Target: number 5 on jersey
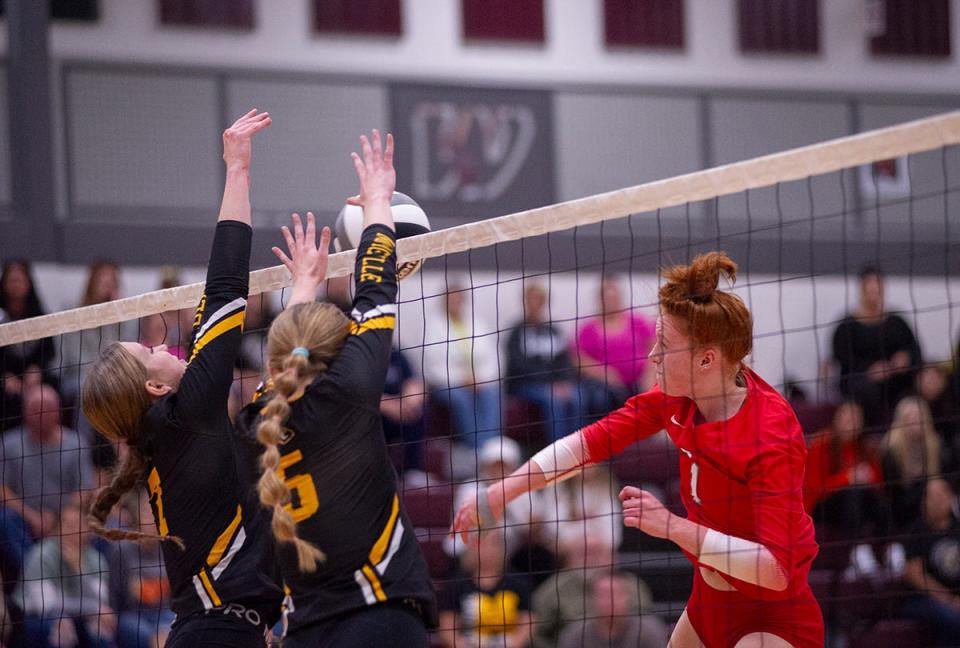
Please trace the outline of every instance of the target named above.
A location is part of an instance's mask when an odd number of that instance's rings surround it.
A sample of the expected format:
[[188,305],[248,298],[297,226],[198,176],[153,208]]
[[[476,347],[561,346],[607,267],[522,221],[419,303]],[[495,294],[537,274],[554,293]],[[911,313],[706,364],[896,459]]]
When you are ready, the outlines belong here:
[[290,513],[295,522],[299,523],[307,519],[317,512],[319,506],[316,489],[312,477],[308,474],[303,474],[286,477],[286,470],[303,459],[301,450],[296,450],[281,457],[278,470],[279,476],[290,490],[292,495],[297,493],[292,502],[285,505],[285,509]]

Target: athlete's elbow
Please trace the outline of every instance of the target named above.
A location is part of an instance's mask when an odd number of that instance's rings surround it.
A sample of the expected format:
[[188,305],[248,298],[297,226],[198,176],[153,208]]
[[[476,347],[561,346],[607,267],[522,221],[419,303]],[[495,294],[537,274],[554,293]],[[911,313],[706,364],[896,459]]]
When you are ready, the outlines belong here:
[[759,585],[764,588],[777,592],[785,592],[790,586],[790,579],[788,573],[777,559],[771,555],[769,558],[770,562],[767,569],[764,572],[763,577]]

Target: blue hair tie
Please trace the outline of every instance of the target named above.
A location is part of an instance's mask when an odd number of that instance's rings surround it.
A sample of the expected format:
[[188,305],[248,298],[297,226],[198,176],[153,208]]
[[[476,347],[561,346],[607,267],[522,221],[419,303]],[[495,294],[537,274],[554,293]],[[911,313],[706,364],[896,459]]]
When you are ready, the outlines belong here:
[[304,347],[298,346],[293,349],[291,353],[294,355],[299,355],[305,358],[309,358],[309,350]]

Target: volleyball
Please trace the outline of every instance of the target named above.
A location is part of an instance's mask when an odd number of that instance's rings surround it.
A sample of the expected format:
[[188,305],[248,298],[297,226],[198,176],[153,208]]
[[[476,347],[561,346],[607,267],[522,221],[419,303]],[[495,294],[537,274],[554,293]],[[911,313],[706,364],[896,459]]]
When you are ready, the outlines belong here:
[[[417,202],[401,192],[394,192],[391,201],[391,207],[397,239],[400,239],[425,233],[431,231],[427,215]],[[341,210],[334,224],[334,244],[336,251],[356,248],[359,244],[363,228],[363,209],[359,206],[347,204]],[[423,258],[398,264],[397,277],[401,280],[416,273],[423,264]]]

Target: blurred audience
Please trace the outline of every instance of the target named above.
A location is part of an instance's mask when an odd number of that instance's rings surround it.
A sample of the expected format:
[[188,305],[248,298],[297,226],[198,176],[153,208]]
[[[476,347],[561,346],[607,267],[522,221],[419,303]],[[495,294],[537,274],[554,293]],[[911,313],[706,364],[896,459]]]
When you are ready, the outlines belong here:
[[[118,614],[117,648],[159,648],[164,645],[170,627],[175,617],[169,606],[169,585],[163,569],[163,560],[158,542],[148,540],[138,543],[123,541],[111,548],[110,561],[111,606]],[[156,533],[147,493],[143,488],[129,493],[122,503],[121,511],[126,519],[126,526],[148,533]]]
[[820,529],[826,528],[830,537],[837,536],[849,541],[860,541],[851,552],[851,564],[857,574],[872,575],[878,572],[879,566],[868,540],[886,535],[889,530],[889,512],[883,489],[883,474],[874,448],[867,443],[863,436],[863,413],[861,407],[853,401],[847,401],[836,407],[831,425],[810,439],[805,474],[804,496],[806,508]]
[[905,529],[910,527],[921,515],[926,483],[930,478],[940,475],[943,467],[942,444],[934,428],[929,408],[924,400],[916,396],[908,396],[897,404],[890,427],[881,444],[881,462],[892,514],[892,523],[895,528]]
[[385,436],[388,444],[400,444],[402,451],[402,462],[396,467],[399,475],[404,476],[408,479],[423,479],[425,424],[425,386],[422,380],[416,376],[410,363],[400,349],[392,348],[380,409]]
[[[0,413],[0,431],[20,425],[22,401],[25,391],[44,382],[56,385],[58,382],[49,370],[56,354],[52,338],[42,338],[21,343],[0,347],[0,380],[2,380],[3,396]],[[22,260],[9,260],[4,262],[0,274],[0,309],[3,313],[5,321],[11,322],[45,314],[37,293],[29,262]]]
[[543,491],[545,500],[536,513],[536,518],[548,527],[544,531],[545,537],[552,538],[559,550],[565,566],[577,566],[587,564],[591,566],[609,566],[613,564],[623,536],[622,509],[619,497],[620,485],[615,475],[604,464],[594,464],[580,469],[577,475]]
[[569,352],[569,345],[560,332],[547,318],[548,295],[540,283],[529,283],[524,291],[523,304],[523,320],[511,330],[507,343],[507,362],[506,389],[508,394],[530,402],[537,406],[541,413],[551,442],[581,427],[581,413],[580,400]]
[[935,428],[943,441],[945,449],[955,457],[958,453],[960,422],[960,385],[955,374],[951,373],[949,363],[924,366],[916,375],[916,393],[925,400],[930,408]]
[[655,323],[634,312],[624,297],[621,278],[606,275],[601,281],[598,298],[599,315],[583,324],[577,334],[576,349],[586,414],[592,418],[600,417],[623,404],[629,395],[646,390],[653,384],[652,366],[646,359],[655,339]]
[[461,556],[460,565],[439,596],[440,615],[439,636],[447,647],[503,648],[522,648],[531,642],[534,620],[530,612],[530,597],[529,586],[525,576],[506,571],[505,539],[503,527],[480,531],[478,542],[469,545]]
[[[476,500],[479,489],[486,488],[489,484],[510,474],[523,464],[523,456],[519,444],[511,438],[498,436],[485,442],[478,452],[478,475],[476,479],[458,485],[454,492],[453,510],[457,511],[462,504],[472,498]],[[507,505],[504,518],[504,530],[505,554],[509,562],[515,557],[522,560],[517,554],[529,543],[536,543],[536,531],[539,527],[533,524],[536,520],[537,512],[544,508],[545,501],[542,490],[520,496]],[[451,556],[460,556],[467,549],[458,536],[448,536],[444,542],[444,549]]]
[[238,368],[244,371],[260,374],[264,372],[264,361],[267,335],[271,324],[276,315],[269,294],[260,293],[248,296],[244,319],[244,328],[238,360]]
[[49,533],[52,522],[71,493],[92,488],[94,481],[94,472],[88,449],[77,432],[61,425],[61,403],[57,392],[48,384],[27,391],[24,403],[24,427],[6,431],[0,440],[0,464],[2,468],[2,505],[0,511],[0,565],[6,579],[14,580],[20,573],[25,554],[34,542]]
[[484,315],[476,309],[467,309],[468,290],[460,286],[451,285],[446,293],[444,319],[426,326],[426,336],[424,348],[424,376],[430,388],[432,400],[449,408],[457,438],[469,447],[480,448],[487,440],[499,436],[501,423],[501,409],[499,359],[495,329],[486,324]]
[[[576,557],[566,556],[567,563],[553,573],[535,589],[532,600],[532,608],[538,621],[534,641],[536,648],[549,648],[556,645],[566,628],[597,614],[590,602],[590,583],[593,579],[610,573],[614,564],[609,555],[599,559],[590,560],[591,556],[602,553],[608,548],[597,537],[586,539],[586,552]],[[642,614],[651,609],[653,599],[648,585],[638,578],[632,578],[628,590],[630,614]]]
[[900,399],[912,390],[914,375],[921,362],[921,350],[911,328],[900,315],[886,311],[884,299],[884,276],[877,266],[866,266],[860,271],[859,302],[857,308],[841,321],[834,333],[832,344],[834,358],[840,369],[839,391],[847,398],[857,401],[864,409],[868,432],[880,431],[889,421],[891,412]]
[[[131,333],[133,327],[130,323],[109,325],[65,334],[61,337],[59,348],[59,363],[62,374],[62,392],[66,400],[73,404],[77,404],[80,388],[89,368],[99,356],[101,349],[118,340],[125,339],[123,333]],[[99,259],[89,265],[85,289],[78,306],[85,307],[114,301],[120,297],[120,275],[118,266],[114,261]]]
[[109,605],[109,569],[106,559],[92,544],[80,493],[65,494],[56,532],[33,547],[28,554],[23,576],[14,594],[14,600],[24,612],[25,645],[35,648],[106,648],[112,645],[111,639],[116,629],[116,617]]
[[905,615],[920,620],[936,646],[956,646],[960,635],[960,528],[956,495],[944,479],[932,479],[926,483],[922,517],[912,528],[906,547],[907,565],[903,578],[914,594],[903,602],[901,610]]
[[[587,611],[563,630],[556,645],[560,648],[578,648],[584,646],[602,646],[612,648],[661,648],[667,645],[669,634],[666,624],[659,618],[643,612],[644,606],[641,601],[650,594],[643,591],[647,587],[634,575],[614,571],[607,571],[596,574],[582,589],[589,597]],[[537,643],[537,647],[555,645]]]

